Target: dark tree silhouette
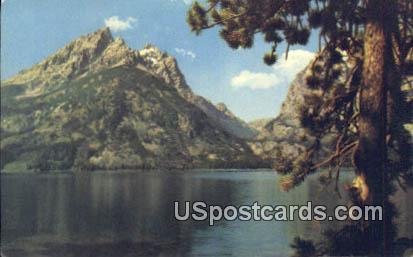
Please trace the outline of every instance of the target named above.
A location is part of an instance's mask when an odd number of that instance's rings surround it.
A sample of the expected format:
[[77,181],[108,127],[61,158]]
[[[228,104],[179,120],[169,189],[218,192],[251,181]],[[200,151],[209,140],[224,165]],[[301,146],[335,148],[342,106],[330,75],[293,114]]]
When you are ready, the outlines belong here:
[[[391,248],[395,235],[392,224],[393,208],[387,199],[392,191],[392,181],[398,181],[402,187],[412,182],[412,154],[409,134],[402,125],[411,119],[411,107],[402,86],[413,73],[413,2],[408,0],[210,0],[201,3],[195,2],[188,12],[187,21],[194,32],[199,35],[203,30],[219,26],[221,36],[231,48],[249,48],[253,46],[255,34],[262,34],[270,46],[270,51],[264,55],[264,62],[270,65],[277,61],[276,48],[283,40],[287,45],[287,58],[289,46],[298,44],[306,45],[311,33],[319,33],[320,53],[311,65],[312,74],[306,78],[308,86],[320,91],[301,112],[302,125],[309,129],[318,139],[306,151],[299,160],[281,160],[275,164],[275,169],[285,175],[280,182],[287,191],[302,182],[307,176],[324,167],[332,166],[337,175],[345,159],[351,157],[356,173],[352,191],[355,203],[362,205],[383,205],[385,214],[383,221],[372,222],[368,225],[361,228],[355,227],[352,233],[360,235],[363,239],[358,251],[348,252],[360,254],[379,253],[386,254]],[[335,147],[330,156],[320,161],[317,155],[322,135],[332,131],[338,135]],[[342,63],[347,64],[350,68],[343,73]]]

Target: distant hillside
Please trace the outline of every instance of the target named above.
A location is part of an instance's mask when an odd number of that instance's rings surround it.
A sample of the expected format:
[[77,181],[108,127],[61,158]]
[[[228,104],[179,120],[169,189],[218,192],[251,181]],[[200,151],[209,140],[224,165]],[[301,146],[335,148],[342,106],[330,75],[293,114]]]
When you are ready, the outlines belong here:
[[143,59],[145,67],[152,73],[161,78],[169,85],[174,86],[177,90],[181,97],[200,108],[211,119],[220,127],[227,132],[239,138],[246,139],[251,139],[257,135],[256,131],[248,126],[246,123],[237,117],[222,103],[221,103],[216,106],[206,99],[193,93],[191,89],[187,84],[184,77],[178,67],[176,60],[172,57],[160,51],[159,49],[152,45],[148,45],[142,50],[138,52]]
[[248,126],[252,128],[258,132],[256,133],[263,132],[264,129],[265,131],[265,127],[271,120],[272,122],[273,118],[264,118],[260,119],[254,120],[248,123]]
[[[285,100],[282,105],[279,115],[273,119],[265,120],[259,120],[248,124],[260,133],[249,144],[254,153],[258,155],[265,160],[272,162],[277,155],[282,155],[292,157],[301,155],[306,147],[312,144],[315,139],[307,130],[303,128],[300,121],[299,108],[308,106],[308,99],[311,99],[311,96],[319,94],[319,90],[308,88],[305,78],[309,75],[312,63],[317,61],[316,57],[306,68],[296,75],[295,79],[291,84]],[[332,132],[322,138],[321,143],[323,147],[320,157],[335,147],[336,135]],[[403,86],[403,90],[408,93],[408,101],[413,102],[413,84],[412,86],[413,77],[407,79]],[[347,73],[350,67],[348,63],[341,67],[343,72],[341,78],[343,81],[347,79]],[[410,131],[413,140],[413,123],[406,123],[405,128]]]
[[5,170],[23,170],[30,169],[43,170],[76,168],[83,169],[158,168],[229,167],[256,167],[260,162],[242,138],[250,138],[254,136],[255,131],[221,106],[215,106],[203,98],[192,93],[179,69],[175,59],[150,44],[140,51],[130,49],[122,39],[114,39],[108,29],[103,29],[96,32],[79,38],[38,64],[1,83],[1,168]]

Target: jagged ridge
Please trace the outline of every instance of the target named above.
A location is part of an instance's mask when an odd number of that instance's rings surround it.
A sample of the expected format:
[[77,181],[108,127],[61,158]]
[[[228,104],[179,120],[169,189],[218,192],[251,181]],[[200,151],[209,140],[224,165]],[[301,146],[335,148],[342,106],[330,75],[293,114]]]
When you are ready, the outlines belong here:
[[231,126],[243,128],[244,124],[237,118],[220,111],[208,101],[194,94],[186,82],[178,67],[176,60],[152,45],[148,45],[141,51],[130,49],[121,38],[114,39],[109,30],[105,28],[75,40],[40,63],[3,82],[1,88],[1,114],[2,118],[1,131],[2,140],[1,144],[2,168],[11,169],[61,169],[75,167],[93,169],[104,169],[156,167],[176,168],[193,167],[248,167],[255,166],[258,160],[252,153],[247,145],[232,130]]

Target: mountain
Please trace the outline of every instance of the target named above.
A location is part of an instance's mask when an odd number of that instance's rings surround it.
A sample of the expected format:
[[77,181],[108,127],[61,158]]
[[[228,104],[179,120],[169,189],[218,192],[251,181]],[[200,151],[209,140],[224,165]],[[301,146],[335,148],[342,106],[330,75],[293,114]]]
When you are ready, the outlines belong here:
[[143,50],[139,51],[140,56],[144,58],[145,66],[149,68],[150,72],[164,79],[166,83],[175,87],[182,98],[195,105],[205,112],[205,114],[224,130],[237,137],[244,139],[253,139],[257,134],[255,130],[251,128],[243,121],[237,117],[222,103],[217,104],[216,106],[206,99],[193,93],[189,86],[187,84],[184,77],[178,67],[176,60],[172,57],[162,52],[157,48],[149,44]]
[[257,135],[265,130],[265,126],[271,121],[274,119],[272,118],[260,118],[262,119],[258,119],[248,122],[248,126],[257,131]]
[[[302,154],[304,150],[314,142],[315,138],[301,125],[299,111],[301,107],[311,105],[307,102],[315,95],[320,95],[319,89],[312,89],[307,86],[306,79],[311,74],[311,68],[315,62],[322,62],[323,58],[315,58],[307,67],[297,74],[290,86],[285,100],[282,105],[279,115],[273,119],[265,120],[260,120],[249,123],[249,126],[258,131],[258,134],[249,144],[254,153],[269,162],[273,162],[277,155],[293,157],[297,157]],[[334,149],[337,136],[332,132],[324,136],[321,140],[322,149],[319,158],[323,157]],[[404,83],[402,88],[407,94],[407,101],[413,104],[413,77],[409,77]],[[348,62],[341,65],[342,74],[340,78],[342,81],[346,81],[353,66]],[[413,138],[413,123],[405,123],[405,128],[409,131]],[[413,59],[413,52],[411,52],[411,59]],[[323,65],[323,63],[317,63],[317,65]]]
[[303,150],[313,142],[314,138],[301,126],[298,112],[298,108],[305,103],[306,96],[310,95],[314,92],[306,86],[305,79],[308,68],[306,68],[298,74],[290,86],[286,98],[283,103],[279,114],[276,118],[260,120],[250,123],[250,126],[256,129],[259,133],[254,140],[250,141],[249,144],[254,153],[258,155],[262,158],[270,162],[274,161],[274,158],[281,153],[290,156],[299,156]]
[[160,168],[254,167],[260,162],[242,138],[252,138],[256,132],[221,105],[215,106],[205,99],[194,94],[186,82],[175,59],[152,45],[147,45],[143,50],[133,50],[120,38],[114,39],[109,29],[105,28],[75,40],[38,64],[1,83],[1,168],[5,170],[24,170],[28,169],[43,170],[76,168],[83,169]]
[[139,51],[140,55],[144,58],[146,67],[149,67],[150,71],[164,79],[167,84],[172,85],[176,88],[181,97],[203,110],[208,117],[213,120],[216,124],[229,133],[237,137],[244,139],[253,139],[257,134],[255,130],[251,128],[243,121],[237,117],[222,103],[217,104],[216,106],[206,99],[193,93],[189,86],[187,84],[184,77],[177,66],[176,60],[165,53],[163,53],[157,48],[151,45],[147,45],[143,50]]
[[229,133],[239,138],[246,140],[251,140],[255,138],[258,134],[258,132],[248,124],[239,118],[234,115],[227,107],[224,103],[219,103],[214,105],[210,102],[204,98],[199,96],[196,96],[190,101],[203,110],[207,115],[209,117],[213,120]]
[[[322,94],[322,90],[310,88],[307,84],[306,79],[312,72],[311,69],[314,65],[324,66],[324,60],[323,56],[316,56],[302,71],[298,73],[290,85],[288,91],[287,95],[282,105],[278,116],[259,125],[259,135],[249,144],[253,152],[269,162],[273,162],[278,157],[286,157],[299,160],[301,156],[307,148],[313,144],[316,139],[308,130],[301,125],[300,113],[300,109],[311,107],[311,99]],[[323,158],[334,149],[337,136],[333,131],[321,137],[321,150],[318,154],[318,158]],[[351,63],[347,62],[341,65],[340,69],[342,72],[339,79],[345,82],[348,77],[351,70]]]

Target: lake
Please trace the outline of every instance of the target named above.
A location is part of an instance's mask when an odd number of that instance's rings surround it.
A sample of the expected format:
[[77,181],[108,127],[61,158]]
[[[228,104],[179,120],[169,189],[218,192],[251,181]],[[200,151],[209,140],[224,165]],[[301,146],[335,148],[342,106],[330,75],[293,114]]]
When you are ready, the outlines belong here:
[[[251,205],[257,201],[260,205],[303,204],[310,200],[317,204],[323,203],[330,207],[347,200],[339,198],[332,188],[321,187],[316,177],[310,179],[290,192],[281,192],[278,183],[279,176],[271,170],[212,170],[195,170],[191,171],[111,171],[82,174],[63,173],[59,174],[1,174],[1,239],[2,255],[9,257],[82,257],[189,256],[285,257],[292,253],[289,245],[293,238],[299,235],[305,238],[317,239],[326,228],[337,226],[336,222],[296,221],[217,221],[214,226],[209,226],[208,222],[186,221],[176,221],[174,217],[174,201],[203,201],[209,204],[220,205]],[[401,214],[398,218],[400,236],[412,236],[413,220],[408,214],[413,212],[411,202],[413,191],[407,193],[397,192],[395,199]],[[351,182],[351,176],[344,174],[343,184],[339,188],[345,196],[344,184]]]

